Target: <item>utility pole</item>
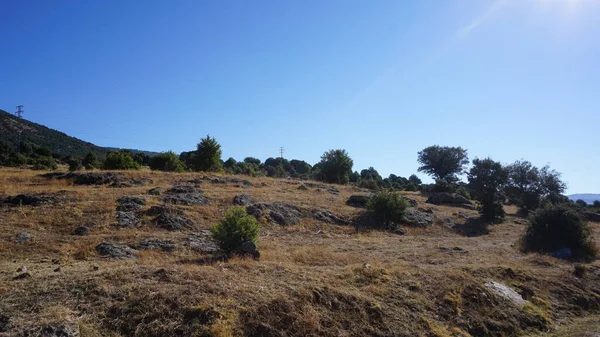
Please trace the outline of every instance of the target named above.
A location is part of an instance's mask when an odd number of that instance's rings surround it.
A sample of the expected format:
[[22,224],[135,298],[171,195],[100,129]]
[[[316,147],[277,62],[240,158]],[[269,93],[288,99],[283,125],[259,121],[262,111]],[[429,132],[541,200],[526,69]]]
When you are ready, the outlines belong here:
[[279,151],[280,153],[280,158],[283,159],[284,147],[280,147]]

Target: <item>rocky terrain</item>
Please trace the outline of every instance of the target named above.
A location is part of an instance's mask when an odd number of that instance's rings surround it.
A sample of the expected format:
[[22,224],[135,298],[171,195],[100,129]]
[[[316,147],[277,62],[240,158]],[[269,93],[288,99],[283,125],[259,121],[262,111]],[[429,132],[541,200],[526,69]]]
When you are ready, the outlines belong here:
[[[473,202],[455,195],[424,195],[418,192],[403,192],[411,204],[402,222],[374,230],[363,218],[367,191],[350,187],[282,179],[211,175],[197,173],[119,172],[55,173],[44,175],[28,170],[0,169],[0,336],[442,336],[598,336],[600,332],[600,263],[579,264],[538,254],[524,254],[517,248],[528,220],[517,216],[516,208],[507,205],[508,216],[505,223],[491,226],[486,234],[476,230],[477,214]],[[260,220],[259,259],[236,257],[224,260],[207,230],[233,206],[241,206]],[[600,236],[600,223],[592,223],[596,242]]]

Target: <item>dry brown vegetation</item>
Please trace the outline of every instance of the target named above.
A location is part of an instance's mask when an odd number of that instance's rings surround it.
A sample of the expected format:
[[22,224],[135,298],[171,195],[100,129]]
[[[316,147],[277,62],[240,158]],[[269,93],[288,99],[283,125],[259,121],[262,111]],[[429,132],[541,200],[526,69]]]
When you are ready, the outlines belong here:
[[[197,186],[212,201],[206,206],[175,206],[196,223],[195,228],[178,232],[171,232],[153,227],[148,216],[134,229],[115,229],[115,200],[122,196],[142,196],[148,203],[145,208],[160,204],[162,196],[147,195],[147,189],[158,186],[168,189],[176,184],[204,176],[198,173],[173,174],[144,171],[121,173],[133,177],[151,177],[153,185],[122,188],[103,186],[76,186],[67,180],[48,180],[37,176],[39,172],[15,169],[0,169],[0,198],[26,193],[56,196],[62,200],[60,204],[35,206],[0,206],[0,331],[0,335],[36,335],[45,326],[66,323],[77,324],[81,336],[512,336],[520,335],[553,336],[593,336],[600,331],[600,263],[585,264],[585,277],[574,276],[574,263],[536,254],[522,254],[517,247],[527,221],[515,216],[516,210],[508,206],[508,217],[504,224],[491,226],[489,235],[466,237],[437,223],[427,228],[405,228],[406,234],[402,236],[383,231],[357,231],[351,226],[337,226],[304,217],[299,225],[284,227],[263,221],[260,237],[261,260],[234,258],[227,261],[217,260],[189,248],[183,243],[189,234],[209,227],[220,220],[237,194],[248,193],[259,202],[286,202],[308,209],[324,209],[351,220],[361,211],[344,204],[348,197],[358,192],[351,186],[335,186],[342,192],[338,195],[314,188],[298,190],[299,182],[285,179],[251,178],[252,186],[244,189],[235,184],[214,184],[206,180]],[[94,247],[104,241],[124,243],[135,247],[142,238],[168,238],[178,245],[173,252],[141,250],[137,259],[113,260],[99,256]],[[483,284],[488,281],[501,282],[517,290],[529,302],[520,308],[490,292]],[[405,192],[422,206],[432,207],[437,219],[450,218],[459,224],[466,220],[452,215],[459,211],[476,216],[476,211],[424,204],[425,197],[416,192]],[[87,236],[72,236],[72,230],[90,221],[98,224]],[[19,232],[31,233],[32,239],[24,244],[14,243]],[[30,277],[15,280],[19,266],[26,266]],[[592,224],[597,242],[600,234],[600,224]]]

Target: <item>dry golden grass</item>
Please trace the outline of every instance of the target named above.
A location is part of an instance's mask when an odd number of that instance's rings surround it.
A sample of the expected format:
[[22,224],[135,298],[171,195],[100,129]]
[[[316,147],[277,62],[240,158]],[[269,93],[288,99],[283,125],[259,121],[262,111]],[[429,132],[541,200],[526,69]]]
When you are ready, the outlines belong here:
[[[136,229],[115,229],[115,200],[121,196],[143,196],[150,206],[160,204],[161,197],[146,194],[149,187],[167,188],[205,175],[196,173],[121,172],[125,176],[153,178],[152,186],[113,188],[105,186],[76,186],[68,181],[42,179],[34,170],[0,169],[0,198],[24,193],[58,195],[66,201],[57,205],[0,207],[0,255],[0,315],[11,316],[11,330],[0,333],[11,337],[35,326],[60,322],[77,322],[82,336],[484,336],[528,335],[556,329],[554,336],[587,336],[578,322],[585,322],[599,334],[600,325],[594,317],[600,309],[600,282],[598,273],[588,273],[585,279],[574,277],[572,263],[537,254],[523,254],[516,247],[525,227],[513,207],[507,207],[509,217],[504,224],[491,226],[489,235],[466,237],[438,224],[424,229],[406,228],[406,235],[400,236],[381,231],[356,231],[350,226],[337,226],[304,217],[298,226],[285,227],[263,222],[260,237],[261,261],[238,258],[211,261],[207,256],[189,249],[183,244],[188,234],[215,224],[231,206],[232,197],[240,193],[249,193],[259,202],[286,202],[308,209],[324,209],[350,219],[358,215],[360,210],[344,205],[348,197],[359,192],[348,186],[336,186],[341,192],[338,196],[312,187],[305,191],[298,190],[298,182],[284,179],[248,178],[254,184],[249,188],[205,181],[197,186],[212,202],[206,206],[176,206],[196,223],[196,229],[170,233],[153,227],[148,216]],[[110,260],[98,255],[94,247],[105,240],[134,246],[147,237],[170,239],[179,245],[173,252],[141,251],[138,258],[129,260]],[[482,285],[491,280],[505,283],[528,297],[531,303],[521,309],[492,296]],[[406,192],[422,206],[432,208],[438,219],[449,218],[458,223],[465,220],[453,215],[460,211],[475,216],[476,211],[424,204],[425,197],[416,192]],[[98,225],[86,236],[72,236],[73,229],[90,221]],[[27,244],[15,244],[14,237],[24,230],[34,237]],[[18,267],[28,267],[30,278],[14,280]],[[600,224],[593,224],[596,238],[600,237]],[[600,270],[600,265],[587,264],[589,270]],[[469,252],[439,249],[461,247]]]

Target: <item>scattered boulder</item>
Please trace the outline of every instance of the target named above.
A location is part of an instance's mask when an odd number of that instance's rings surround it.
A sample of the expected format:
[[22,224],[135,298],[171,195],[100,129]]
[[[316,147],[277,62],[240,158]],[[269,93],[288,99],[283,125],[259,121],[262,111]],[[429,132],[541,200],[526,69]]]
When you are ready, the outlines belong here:
[[317,220],[332,224],[343,225],[347,225],[351,222],[334,214],[328,211],[324,210],[317,210],[312,213],[312,217],[316,219]]
[[152,221],[155,226],[171,231],[176,231],[181,230],[187,228],[192,228],[195,226],[194,222],[190,219],[184,216],[166,213],[161,214]]
[[122,259],[133,258],[137,257],[137,251],[126,245],[116,244],[107,242],[103,242],[95,247],[96,250],[100,255],[112,258],[118,259]]
[[20,266],[17,270],[17,272],[21,273],[25,272],[29,271],[28,270],[27,266]]
[[247,206],[253,203],[255,201],[254,200],[250,195],[246,194],[240,194],[238,195],[237,195],[233,198],[232,203],[235,205]]
[[209,180],[214,184],[240,184],[238,185],[249,187],[247,186],[252,186],[252,184],[249,180],[237,178],[235,177],[224,177],[210,176],[206,176],[202,178],[205,180]]
[[418,202],[415,200],[410,198],[406,198],[405,196],[405,198],[407,201],[409,205],[409,207],[416,207],[418,206]]
[[119,212],[136,212],[140,211],[143,205],[147,205],[145,199],[137,197],[124,196],[117,199],[118,207],[117,205],[116,210]]
[[179,209],[174,207],[170,207],[167,205],[154,205],[156,206],[151,206],[146,212],[147,215],[152,216],[157,216],[163,214],[168,214],[183,215],[183,211]]
[[508,300],[518,307],[523,307],[527,301],[525,301],[521,295],[517,292],[511,288],[501,283],[493,281],[484,283],[484,286],[490,290],[493,293],[499,296]]
[[25,232],[20,232],[22,233],[18,233],[16,237],[15,242],[19,244],[23,244],[31,240],[32,236],[29,233]]
[[138,197],[126,196],[124,196],[117,199],[117,203],[122,204],[132,203],[135,204],[142,206],[146,205],[146,200],[142,198]]
[[196,251],[204,253],[213,253],[219,250],[217,244],[212,238],[211,232],[207,230],[203,230],[196,233],[191,234],[186,238],[186,242],[187,246]]
[[330,193],[333,194],[337,195],[341,192],[336,188],[325,184],[319,183],[305,182],[304,184],[309,187],[325,189],[326,190]]
[[471,216],[468,214],[460,211],[452,214],[454,215],[453,216],[459,217],[460,218],[467,219]]
[[590,212],[591,211],[586,211],[584,212],[583,213],[584,217],[589,221],[594,222],[600,222],[600,213]]
[[38,206],[46,204],[54,204],[60,201],[55,197],[42,195],[20,194],[15,196],[6,198],[4,202],[8,204],[17,205]]
[[234,249],[233,253],[236,255],[241,256],[250,256],[257,260],[260,258],[260,253],[256,246],[254,242],[250,241],[246,241],[244,242]]
[[370,197],[371,196],[365,195],[351,195],[347,201],[346,204],[353,207],[362,208],[366,208],[366,206]]
[[283,203],[263,204],[257,204],[249,206],[246,209],[247,213],[253,215],[258,219],[264,216],[268,216],[270,220],[281,225],[287,226],[288,225],[294,225],[298,224],[303,213],[301,209],[295,205]]
[[166,192],[174,194],[189,193],[198,193],[199,191],[196,187],[188,185],[178,185],[173,187]]
[[205,205],[209,204],[209,199],[203,195],[199,193],[182,193],[180,194],[170,195],[163,197],[163,202],[168,203],[186,205]]
[[304,191],[308,190],[308,187],[306,185],[302,184],[301,183],[297,189],[299,190],[303,190]]
[[114,172],[69,172],[65,173],[57,172],[53,172],[40,175],[42,177],[49,179],[72,180],[75,185],[110,185],[116,187],[126,187],[144,185],[153,183],[152,179],[148,178],[138,178],[140,179],[132,178],[133,179],[124,178],[120,173]]
[[434,214],[421,212],[417,210],[411,209],[407,209],[401,220],[408,225],[418,227],[424,227],[432,225],[434,222]]
[[434,212],[432,208],[430,207],[425,207],[427,208],[421,207],[420,206],[417,210],[421,212],[426,213],[433,214]]
[[141,241],[138,248],[144,250],[160,250],[169,252],[173,251],[176,247],[175,243],[171,240],[156,238],[146,238]]
[[20,280],[28,278],[32,277],[30,276],[32,275],[28,272],[23,272],[23,273],[16,275],[18,276],[13,277],[13,280]]
[[160,187],[155,187],[153,188],[148,190],[147,193],[150,195],[160,195],[162,193],[163,189]]
[[83,236],[89,234],[90,230],[97,225],[93,222],[87,222],[86,225],[78,227],[74,230],[72,234],[75,235]]
[[443,193],[435,193],[430,196],[425,202],[437,205],[472,205],[472,202],[462,196],[457,194],[449,193],[441,192]]
[[116,214],[117,222],[116,226],[122,228],[132,228],[136,226],[139,222],[139,219],[135,213],[131,212],[116,211],[118,212]]
[[441,219],[440,220],[440,224],[445,227],[451,229],[455,227],[455,224],[453,220],[449,218],[443,218]]

